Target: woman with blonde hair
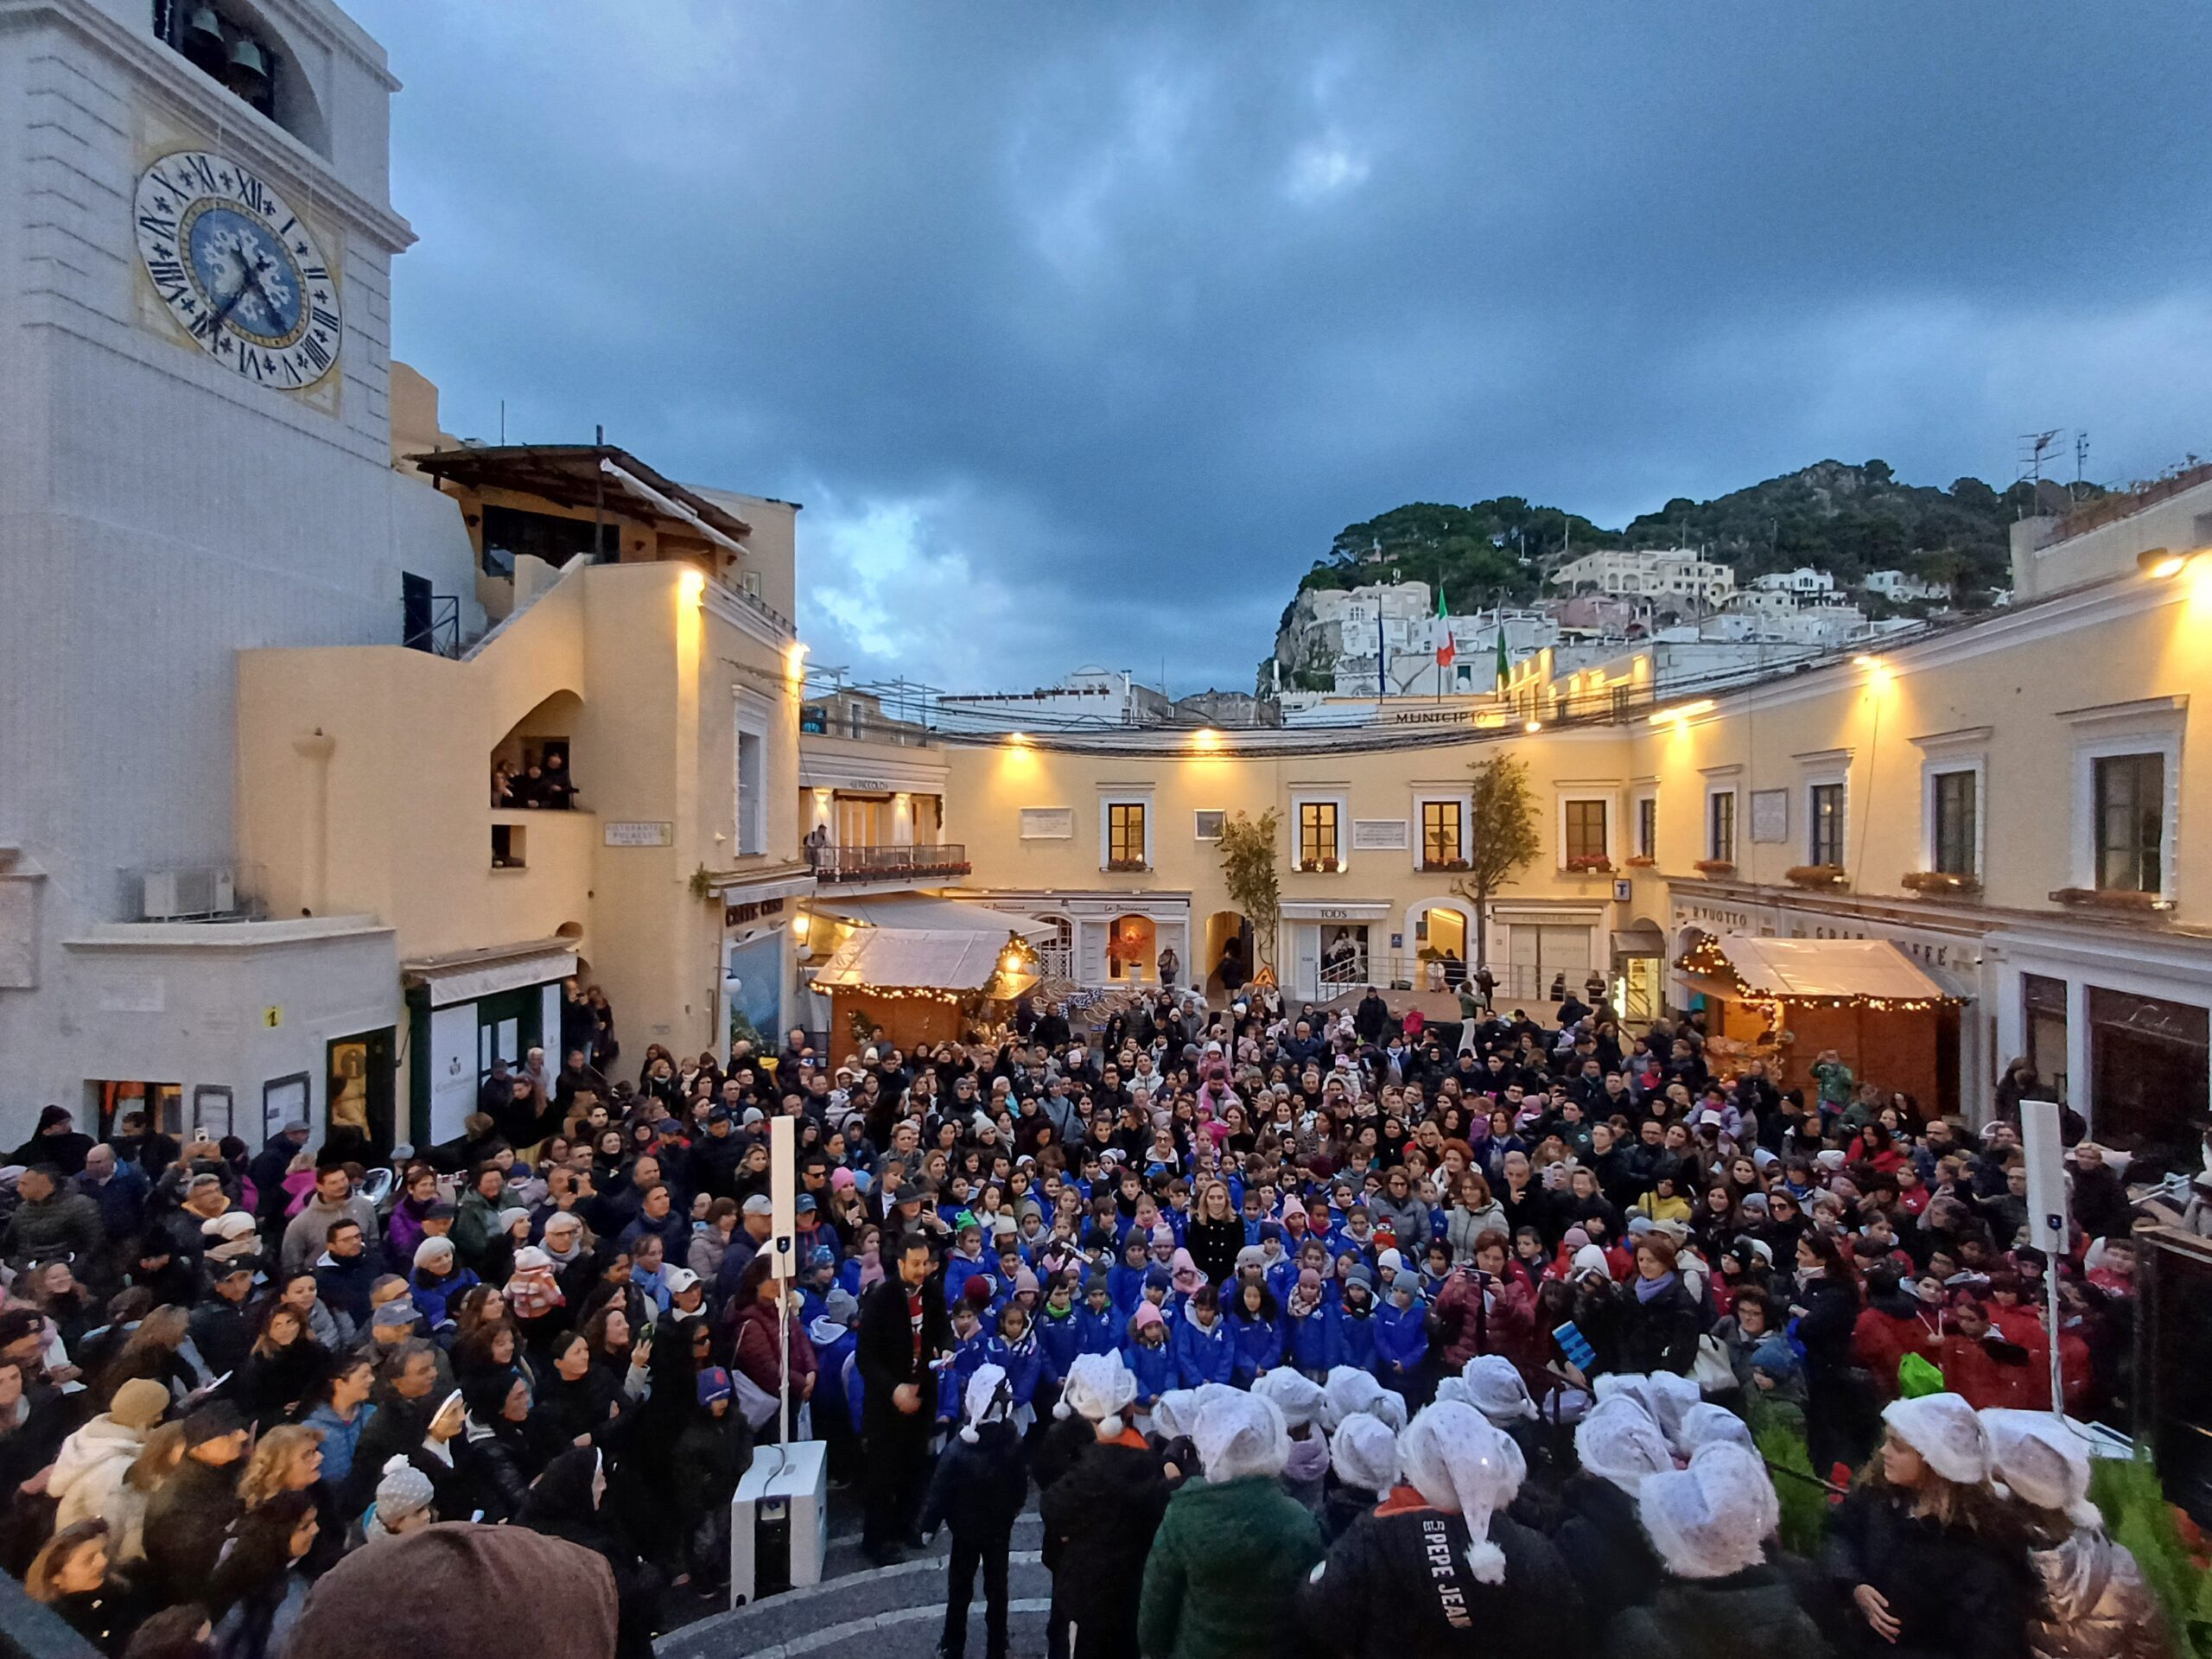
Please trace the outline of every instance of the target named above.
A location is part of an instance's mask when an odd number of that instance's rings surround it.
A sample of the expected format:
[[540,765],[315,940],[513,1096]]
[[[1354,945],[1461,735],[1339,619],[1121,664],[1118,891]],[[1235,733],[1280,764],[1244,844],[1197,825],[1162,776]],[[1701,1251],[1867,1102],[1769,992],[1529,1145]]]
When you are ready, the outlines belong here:
[[251,1511],[283,1491],[304,1491],[319,1481],[321,1472],[321,1431],[297,1425],[281,1425],[264,1433],[250,1455],[238,1491],[245,1510]]
[[1826,1575],[1848,1605],[1851,1615],[1837,1635],[1840,1652],[1904,1659],[2015,1659],[2024,1651],[2034,1593],[2026,1554],[1989,1485],[1990,1452],[1986,1432],[1973,1408],[1958,1394],[1940,1393],[1892,1402],[1882,1414],[1888,1432],[1881,1447],[1833,1516],[1821,1561]]
[[111,1548],[114,1565],[125,1568],[135,1567],[145,1560],[144,1530],[146,1514],[152,1493],[173,1474],[181,1462],[185,1449],[185,1433],[181,1420],[160,1425],[149,1433],[105,1511],[111,1526]]

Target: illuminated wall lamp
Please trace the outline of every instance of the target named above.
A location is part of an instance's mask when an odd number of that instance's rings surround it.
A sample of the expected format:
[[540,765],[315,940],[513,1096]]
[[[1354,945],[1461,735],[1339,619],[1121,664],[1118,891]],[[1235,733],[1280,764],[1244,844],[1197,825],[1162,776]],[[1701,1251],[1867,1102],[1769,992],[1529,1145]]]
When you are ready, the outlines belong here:
[[2164,547],[2147,549],[2137,556],[2139,572],[2154,580],[2166,580],[2177,576],[2188,566],[2194,556],[2192,552],[2177,552]]

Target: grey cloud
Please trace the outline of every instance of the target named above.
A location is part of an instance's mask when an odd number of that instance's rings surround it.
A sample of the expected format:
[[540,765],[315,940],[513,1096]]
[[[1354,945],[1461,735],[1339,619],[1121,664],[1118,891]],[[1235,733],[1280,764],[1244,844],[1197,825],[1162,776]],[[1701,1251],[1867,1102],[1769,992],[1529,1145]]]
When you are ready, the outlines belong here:
[[2008,473],[2014,433],[2043,424],[2089,427],[2105,473],[2150,470],[2199,443],[2212,403],[2212,307],[2200,188],[2212,156],[2196,94],[2212,16],[2183,0],[2100,10],[1929,8],[1909,0],[1830,10],[1710,4],[1024,7],[1010,3],[444,6],[380,0],[358,7],[407,85],[396,110],[394,195],[424,238],[397,272],[397,346],[444,387],[450,424],[534,438],[575,438],[596,423],[671,473],[809,500],[801,546],[816,660],[959,684],[1033,683],[1090,659],[1167,676],[1174,690],[1245,683],[1294,581],[1340,525],[1406,500],[1523,493],[1617,522],[1676,493],[1710,494],[1825,455],[1882,455],[1916,480]]

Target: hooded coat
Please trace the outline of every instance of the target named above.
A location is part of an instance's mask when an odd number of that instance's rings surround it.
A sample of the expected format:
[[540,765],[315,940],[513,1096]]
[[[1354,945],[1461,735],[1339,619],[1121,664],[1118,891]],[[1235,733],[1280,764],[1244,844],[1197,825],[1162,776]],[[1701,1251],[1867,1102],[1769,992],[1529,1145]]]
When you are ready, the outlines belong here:
[[1605,1630],[1620,1612],[1650,1600],[1665,1574],[1638,1518],[1635,1500],[1611,1482],[1584,1471],[1572,1478],[1561,1495],[1566,1514],[1554,1537],[1556,1546],[1597,1629]]
[[2029,1626],[2029,1650],[2035,1659],[2165,1659],[2177,1649],[2162,1607],[2149,1588],[2132,1553],[2097,1529],[2081,1529],[2054,1548],[2033,1552],[2029,1559],[2040,1583],[2037,1610]]
[[1325,1547],[1313,1513],[1287,1495],[1272,1475],[1249,1475],[1219,1482],[1198,1480],[1185,1485],[1167,1508],[1144,1572],[1138,1631],[1143,1652],[1155,1659],[1270,1659],[1296,1646],[1295,1594]]
[[1792,1589],[1772,1567],[1762,1565],[1720,1579],[1699,1581],[1669,1580],[1648,1605],[1627,1609],[1612,1622],[1604,1649],[1609,1659],[1772,1659],[1779,1654],[1816,1659],[1830,1651],[1819,1627],[1801,1607]]
[[601,1514],[591,1491],[601,1455],[593,1448],[574,1448],[554,1458],[528,1491],[514,1518],[514,1524],[589,1550],[605,1562],[613,1575],[620,1611],[616,1652],[620,1659],[651,1659],[652,1625],[661,1585],[659,1573],[626,1547]]
[[1039,1504],[1044,1528],[1043,1563],[1054,1571],[1054,1611],[1069,1620],[1096,1655],[1135,1650],[1139,1590],[1170,1494],[1158,1460],[1141,1435],[1128,1430],[1112,1442],[1090,1441],[1045,1491]]
[[1464,1516],[1429,1507],[1412,1488],[1400,1487],[1382,1504],[1356,1520],[1330,1549],[1323,1571],[1299,1590],[1298,1622],[1321,1649],[1349,1659],[1541,1659],[1586,1651],[1583,1603],[1557,1549],[1540,1535],[1499,1514],[1491,1519],[1487,1535],[1505,1554],[1506,1579],[1495,1586],[1475,1580],[1466,1560],[1471,1536]]
[[54,1523],[56,1531],[77,1522],[97,1518],[107,1519],[115,1531],[120,1508],[116,1500],[126,1475],[144,1446],[145,1431],[124,1426],[105,1414],[90,1421],[63,1443],[48,1480],[47,1495],[60,1500]]

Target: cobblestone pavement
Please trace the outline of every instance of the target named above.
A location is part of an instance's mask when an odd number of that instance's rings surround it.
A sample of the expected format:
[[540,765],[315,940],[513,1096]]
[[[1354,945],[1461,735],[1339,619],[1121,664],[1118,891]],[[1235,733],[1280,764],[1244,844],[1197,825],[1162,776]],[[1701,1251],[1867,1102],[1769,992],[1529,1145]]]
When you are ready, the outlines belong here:
[[[831,1532],[822,1585],[778,1594],[728,1611],[694,1598],[671,1606],[671,1614],[690,1620],[661,1636],[655,1647],[658,1659],[925,1659],[935,1653],[943,1633],[948,1538],[940,1533],[931,1552],[888,1567],[874,1567],[860,1551],[856,1494],[831,1493]],[[1051,1577],[1039,1563],[1040,1522],[1033,1510],[1017,1521],[1010,1565],[1010,1648],[1016,1656],[1042,1653]],[[968,1655],[982,1659],[984,1637],[980,1573],[970,1611]]]

